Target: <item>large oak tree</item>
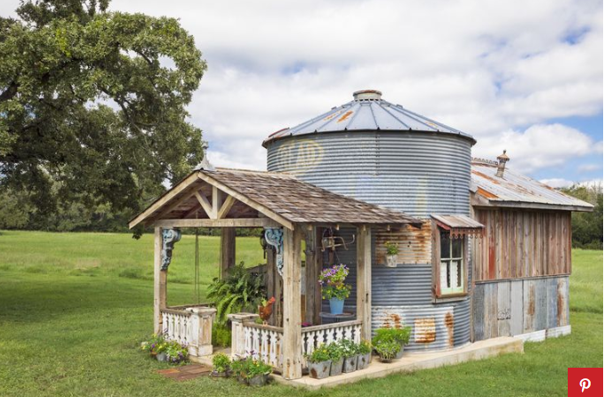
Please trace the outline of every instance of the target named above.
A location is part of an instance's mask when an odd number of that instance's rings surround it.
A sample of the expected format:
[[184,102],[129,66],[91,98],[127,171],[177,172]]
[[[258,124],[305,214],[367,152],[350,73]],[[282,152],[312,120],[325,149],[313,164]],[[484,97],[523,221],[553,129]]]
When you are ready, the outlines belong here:
[[104,202],[117,210],[139,210],[145,200],[161,192],[163,181],[176,182],[192,169],[202,156],[201,131],[187,122],[188,114],[185,108],[199,84],[206,66],[192,38],[175,19],[108,11],[109,0],[40,0],[22,2],[17,10],[18,18],[0,18],[0,190],[13,190],[22,193],[38,213],[52,213],[57,205],[76,201],[94,206]]

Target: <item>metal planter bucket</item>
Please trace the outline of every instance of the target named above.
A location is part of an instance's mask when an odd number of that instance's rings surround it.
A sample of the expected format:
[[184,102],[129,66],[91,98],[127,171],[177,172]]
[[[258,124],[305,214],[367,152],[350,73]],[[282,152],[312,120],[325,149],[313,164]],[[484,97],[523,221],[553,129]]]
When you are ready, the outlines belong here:
[[262,386],[266,384],[268,380],[268,374],[259,374],[247,379],[247,381],[248,385],[253,386]]
[[157,354],[156,355],[156,359],[161,362],[166,362],[168,361],[168,357],[167,353],[163,353],[165,352]]
[[396,255],[386,255],[386,266],[394,268],[397,267],[398,256]]
[[345,358],[344,363],[343,371],[344,373],[348,373],[353,372],[357,370],[358,359],[358,355],[357,355]]
[[331,360],[317,363],[310,363],[308,364],[310,376],[317,379],[322,379],[330,376],[331,366]]
[[336,361],[332,361],[330,375],[333,376],[341,375],[343,370],[344,360],[342,357],[341,359],[340,359]]
[[395,358],[395,360],[398,360],[402,358],[404,354],[404,344],[396,355]]
[[357,369],[360,370],[367,368],[370,364],[371,360],[371,353],[367,353],[369,354],[364,354],[358,355],[357,365]]

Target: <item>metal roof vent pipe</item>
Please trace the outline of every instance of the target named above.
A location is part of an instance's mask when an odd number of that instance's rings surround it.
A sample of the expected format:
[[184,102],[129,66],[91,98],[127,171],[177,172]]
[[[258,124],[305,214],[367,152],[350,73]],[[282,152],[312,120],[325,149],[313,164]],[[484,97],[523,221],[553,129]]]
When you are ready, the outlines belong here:
[[506,150],[503,150],[503,154],[497,157],[498,161],[498,164],[496,176],[502,178],[503,178],[506,163],[511,159],[506,155]]
[[382,92],[378,90],[360,90],[353,93],[354,99],[355,101],[366,100],[381,100]]

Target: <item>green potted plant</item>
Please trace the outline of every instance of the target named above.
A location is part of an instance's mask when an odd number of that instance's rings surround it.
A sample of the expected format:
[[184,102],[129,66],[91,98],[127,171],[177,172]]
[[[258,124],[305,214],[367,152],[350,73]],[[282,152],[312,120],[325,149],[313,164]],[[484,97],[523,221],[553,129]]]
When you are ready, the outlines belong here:
[[375,335],[373,339],[373,345],[377,352],[377,347],[380,343],[387,342],[396,343],[399,347],[399,348],[395,356],[396,360],[402,358],[404,351],[404,347],[408,344],[410,335],[411,328],[407,327],[393,328],[384,327],[376,330]]
[[223,353],[219,353],[213,357],[212,361],[213,367],[213,371],[211,375],[215,377],[228,377],[230,373],[231,363],[230,357]]
[[363,340],[358,346],[358,352],[357,369],[360,370],[367,368],[370,365],[371,359],[372,346],[370,342]]
[[331,314],[343,314],[344,305],[345,299],[349,297],[351,290],[351,286],[344,283],[349,273],[349,268],[343,264],[335,265],[322,271],[319,277],[319,283],[322,288],[322,299],[328,299],[330,303],[330,310]]
[[141,343],[141,349],[146,352],[150,353],[150,356],[155,357],[159,361],[166,361],[167,359],[166,351],[168,343],[164,335],[162,334],[154,334],[149,340]]
[[170,363],[179,364],[187,361],[188,355],[188,351],[187,344],[180,344],[176,342],[168,342],[166,350],[167,359]]
[[320,344],[311,354],[306,354],[306,358],[308,362],[309,373],[311,377],[318,379],[322,379],[327,377],[330,375],[331,363],[331,355],[328,348],[325,344]]
[[396,267],[397,265],[397,260],[398,262],[397,256],[399,252],[398,244],[397,243],[389,241],[385,243],[386,249],[386,266],[389,267]]
[[342,353],[344,360],[343,372],[348,373],[353,372],[357,370],[358,354],[359,346],[352,340],[345,339],[341,341]]
[[381,341],[374,345],[374,348],[377,352],[380,358],[380,362],[388,363],[392,362],[395,358],[401,347],[396,341]]
[[340,343],[336,342],[331,342],[327,347],[331,359],[331,363],[330,376],[336,376],[342,374],[344,361],[343,354],[343,349]]
[[262,361],[263,360],[254,359],[251,357],[245,364],[246,376],[246,380],[248,385],[253,386],[263,386],[268,382],[268,378],[272,370],[272,366]]

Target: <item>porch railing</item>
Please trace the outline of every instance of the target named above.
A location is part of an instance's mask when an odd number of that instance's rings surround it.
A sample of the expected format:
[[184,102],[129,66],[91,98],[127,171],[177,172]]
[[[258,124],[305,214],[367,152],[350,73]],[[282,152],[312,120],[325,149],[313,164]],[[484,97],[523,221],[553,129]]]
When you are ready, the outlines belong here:
[[302,328],[302,355],[303,353],[302,365],[307,368],[307,362],[305,358],[305,354],[310,354],[322,344],[329,344],[335,341],[339,341],[346,338],[360,344],[361,336],[362,322],[357,320],[327,324]]
[[[230,315],[232,322],[232,356],[247,356],[252,352],[265,362],[273,366],[276,370],[281,371],[283,362],[282,353],[283,328],[258,324],[251,322],[258,316],[253,314]],[[301,336],[302,344],[302,366],[308,366],[304,356],[313,352],[318,346],[345,339],[360,343],[361,337],[362,321],[351,321],[307,327],[303,327]]]
[[162,325],[163,330],[168,340],[177,342],[188,346],[188,351],[191,356],[202,356],[212,354],[212,325],[216,309],[200,305],[196,305],[193,307],[174,307],[161,309]]

